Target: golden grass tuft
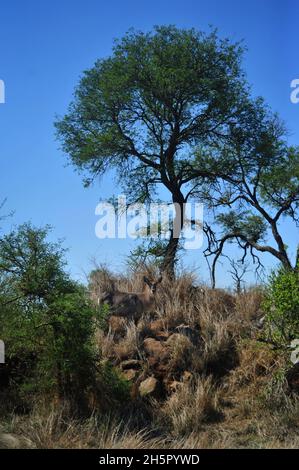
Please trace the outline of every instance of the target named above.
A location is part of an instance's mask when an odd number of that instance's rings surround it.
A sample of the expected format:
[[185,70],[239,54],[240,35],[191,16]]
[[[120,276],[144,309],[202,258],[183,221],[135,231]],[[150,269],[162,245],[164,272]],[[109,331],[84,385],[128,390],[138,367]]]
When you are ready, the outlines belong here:
[[201,431],[203,424],[218,421],[222,416],[220,408],[220,404],[221,390],[214,385],[211,377],[200,377],[190,382],[184,383],[169,397],[159,410],[160,418],[170,428],[173,435],[177,437],[186,435]]

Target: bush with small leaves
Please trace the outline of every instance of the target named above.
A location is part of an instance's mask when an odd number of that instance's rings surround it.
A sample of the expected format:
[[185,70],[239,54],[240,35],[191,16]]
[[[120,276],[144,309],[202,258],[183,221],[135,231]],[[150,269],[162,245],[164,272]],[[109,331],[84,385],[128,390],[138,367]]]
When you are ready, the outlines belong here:
[[282,268],[271,275],[264,303],[264,309],[266,313],[266,335],[268,340],[280,347],[288,347],[293,339],[299,338],[299,269],[289,270]]

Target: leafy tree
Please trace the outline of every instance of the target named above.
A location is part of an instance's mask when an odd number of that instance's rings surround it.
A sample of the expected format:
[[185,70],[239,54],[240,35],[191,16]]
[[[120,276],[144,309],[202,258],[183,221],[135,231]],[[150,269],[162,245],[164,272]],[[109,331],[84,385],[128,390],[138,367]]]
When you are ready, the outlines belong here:
[[[94,316],[95,312],[86,295],[84,288],[71,280],[64,270],[64,251],[59,244],[50,243],[46,239],[49,228],[37,229],[26,223],[0,239],[0,336],[5,340],[7,359],[16,359],[22,362],[21,381],[25,381],[25,385],[37,390],[44,389],[56,389],[60,397],[69,398],[82,408],[86,390],[94,383],[96,357],[93,345]],[[26,364],[30,357],[30,366],[26,376]]]
[[211,159],[217,159],[220,151],[229,151],[230,145],[229,135],[232,128],[242,126],[244,116],[250,111],[250,100],[247,83],[241,67],[242,49],[239,43],[234,44],[227,39],[221,40],[215,31],[208,34],[191,30],[178,29],[173,26],[157,26],[153,32],[143,33],[131,31],[115,44],[112,55],[105,59],[98,60],[92,68],[84,72],[67,115],[56,123],[58,135],[74,166],[84,174],[87,185],[110,170],[114,170],[131,202],[149,202],[155,199],[159,186],[166,188],[177,208],[170,237],[164,252],[162,267],[170,276],[174,275],[175,260],[184,219],[184,203],[197,194],[197,190],[206,177],[214,177],[210,169],[202,168],[198,150],[216,148],[218,153],[211,155]]

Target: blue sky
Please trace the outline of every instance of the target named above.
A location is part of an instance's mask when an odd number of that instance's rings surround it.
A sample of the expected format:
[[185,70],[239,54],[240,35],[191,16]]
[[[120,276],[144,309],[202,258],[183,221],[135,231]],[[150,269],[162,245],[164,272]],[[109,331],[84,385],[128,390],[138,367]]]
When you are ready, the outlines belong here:
[[[299,13],[299,3],[295,0],[190,0],[112,1],[88,0],[46,0],[42,2],[35,0],[3,0],[0,9],[0,78],[6,82],[6,103],[0,106],[0,155],[1,161],[0,186],[0,198],[7,197],[7,208],[15,211],[14,217],[6,224],[6,231],[11,225],[30,220],[36,225],[52,224],[54,228],[52,238],[65,238],[65,245],[69,247],[68,260],[71,273],[78,278],[89,270],[93,256],[116,269],[121,269],[125,256],[134,246],[134,242],[99,240],[95,237],[94,229],[96,221],[95,207],[100,198],[105,198],[120,192],[109,178],[89,189],[84,189],[80,178],[71,167],[66,166],[67,161],[55,140],[53,124],[56,115],[63,115],[82,71],[92,66],[96,59],[110,54],[114,38],[120,37],[131,27],[143,30],[150,30],[154,24],[174,24],[180,27],[193,27],[207,31],[209,23],[218,28],[220,36],[228,36],[234,40],[243,39],[248,49],[243,63],[254,94],[264,96],[273,109],[279,112],[290,130],[290,142],[299,144],[298,122],[299,118],[299,105],[290,103],[290,81],[299,76],[298,48],[296,32]],[[204,279],[207,275],[206,268],[202,266],[201,253],[195,252],[185,258]],[[292,252],[299,234],[287,223],[284,228],[288,235]],[[220,285],[228,284],[224,269],[220,269]],[[272,264],[270,258],[265,258],[266,263]]]

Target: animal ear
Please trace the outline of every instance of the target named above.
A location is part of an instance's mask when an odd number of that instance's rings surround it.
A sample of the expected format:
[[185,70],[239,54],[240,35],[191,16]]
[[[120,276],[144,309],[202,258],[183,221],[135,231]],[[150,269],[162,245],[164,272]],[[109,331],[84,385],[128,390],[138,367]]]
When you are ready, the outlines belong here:
[[150,285],[150,283],[149,279],[145,276],[144,275],[143,280],[146,284]]
[[160,283],[162,280],[163,279],[162,275],[160,275],[157,281],[157,283]]

